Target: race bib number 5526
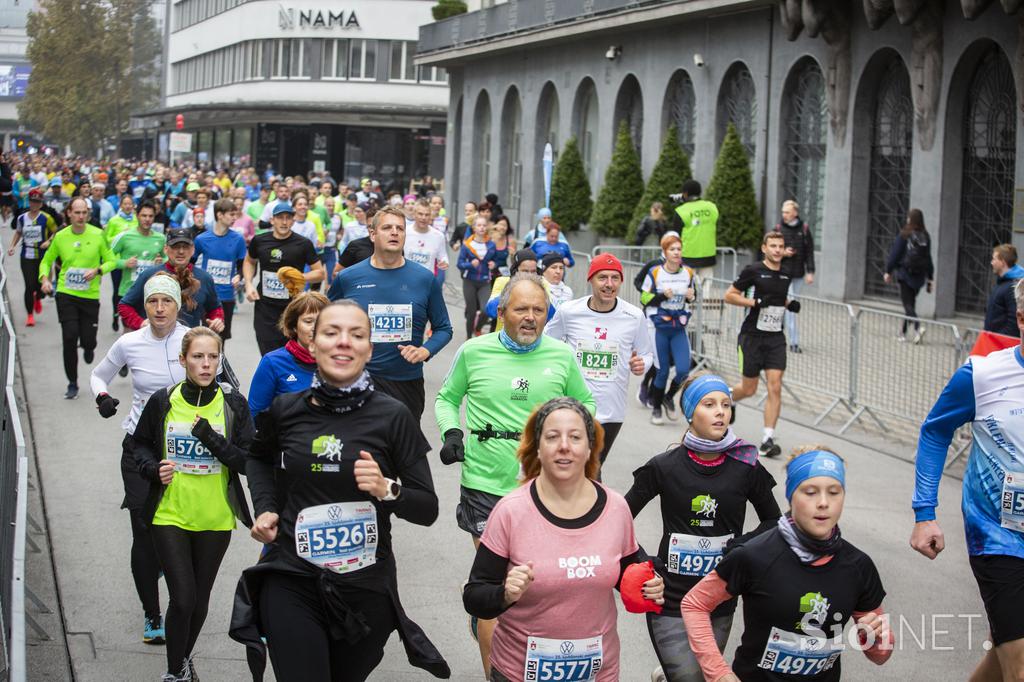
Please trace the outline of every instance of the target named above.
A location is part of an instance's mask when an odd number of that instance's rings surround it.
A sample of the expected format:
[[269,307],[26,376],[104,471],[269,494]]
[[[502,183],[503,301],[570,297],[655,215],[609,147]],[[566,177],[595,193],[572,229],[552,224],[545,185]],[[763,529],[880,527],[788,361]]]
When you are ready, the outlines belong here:
[[353,572],[374,564],[376,560],[376,550],[378,539],[376,509],[371,502],[346,502],[328,504],[305,508],[298,514],[295,524],[295,543],[297,555],[310,563],[337,573]]

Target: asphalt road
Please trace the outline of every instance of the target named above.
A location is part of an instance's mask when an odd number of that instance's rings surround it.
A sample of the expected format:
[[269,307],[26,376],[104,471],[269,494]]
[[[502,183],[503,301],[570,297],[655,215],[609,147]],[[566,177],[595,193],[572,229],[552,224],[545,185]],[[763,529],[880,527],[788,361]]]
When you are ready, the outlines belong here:
[[[59,327],[53,302],[49,299],[35,329],[24,328],[20,273],[13,267],[9,286],[30,413],[29,426],[36,453],[74,678],[81,681],[157,680],[164,669],[164,649],[140,643],[142,617],[129,570],[130,533],[127,513],[119,509],[122,492],[119,468],[121,433],[118,419],[101,420],[88,393],[88,366],[80,365],[82,396],[74,402],[61,399],[66,385],[61,363]],[[848,461],[848,497],[841,525],[844,536],[874,558],[888,593],[885,602],[899,640],[889,664],[877,668],[856,651],[842,657],[847,680],[964,680],[980,656],[987,631],[980,599],[968,566],[959,509],[959,481],[945,480],[940,495],[939,519],[947,533],[947,551],[934,563],[909,550],[908,541],[913,519],[909,504],[913,483],[913,466],[892,456],[884,442],[878,448],[834,438],[784,420],[777,431],[784,450],[806,443],[830,442]],[[433,527],[423,528],[395,520],[395,542],[402,598],[409,615],[421,625],[450,663],[455,680],[482,680],[477,648],[470,637],[459,591],[472,561],[472,542],[455,524],[459,470],[439,464],[435,452],[430,455],[442,513]],[[205,680],[248,680],[243,648],[226,636],[232,596],[240,570],[255,562],[260,548],[242,528],[236,531],[216,585],[207,622],[197,646],[197,668]],[[646,414],[632,400],[627,420],[605,469],[604,482],[622,493],[629,487],[632,469],[681,438],[681,425],[650,426]],[[618,628],[623,641],[621,667],[623,680],[647,680],[656,663],[643,618],[622,612]],[[245,304],[235,316],[235,338],[228,343],[228,357],[246,385],[259,359],[251,328],[251,307]],[[426,366],[427,408],[421,427],[432,444],[441,443],[430,405],[463,334],[456,332],[456,340]],[[423,680],[431,677],[409,665],[397,637],[392,637],[384,660],[371,679],[384,681]],[[661,531],[657,504],[650,505],[636,520],[638,538],[648,548],[655,548]],[[736,425],[739,435],[753,439],[759,437],[761,412],[741,406]],[[111,306],[107,281],[101,314],[99,358],[117,336],[110,328]],[[784,502],[782,463],[770,460],[765,464],[778,480],[777,497]],[[131,395],[127,379],[116,379],[112,389],[126,407]],[[730,642],[730,653],[737,644],[743,621],[737,617]],[[460,331],[462,310],[452,306],[453,326]]]

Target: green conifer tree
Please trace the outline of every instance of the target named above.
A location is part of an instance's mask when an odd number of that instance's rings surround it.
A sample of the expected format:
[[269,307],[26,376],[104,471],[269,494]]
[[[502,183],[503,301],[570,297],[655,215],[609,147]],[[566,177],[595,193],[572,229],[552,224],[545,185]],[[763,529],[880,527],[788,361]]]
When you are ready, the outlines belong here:
[[611,161],[606,172],[604,184],[599,194],[590,218],[589,226],[599,234],[612,237],[624,237],[628,231],[633,212],[639,197],[643,196],[644,184],[639,159],[626,122],[624,120],[620,125]]
[[550,203],[553,219],[565,231],[577,230],[589,218],[593,205],[589,181],[585,172],[577,141],[574,135],[564,144],[553,170]]
[[712,178],[704,194],[704,198],[715,203],[719,211],[717,239],[718,245],[755,250],[759,247],[764,230],[762,214],[757,203],[749,161],[734,126],[730,123],[716,162]]
[[683,182],[692,179],[692,173],[689,159],[678,142],[678,132],[674,123],[668,130],[658,159],[645,188],[643,195],[634,210],[626,238],[627,243],[633,243],[639,223],[650,211],[651,205],[655,202],[662,202],[667,222],[672,222],[673,204],[671,195],[679,193]]

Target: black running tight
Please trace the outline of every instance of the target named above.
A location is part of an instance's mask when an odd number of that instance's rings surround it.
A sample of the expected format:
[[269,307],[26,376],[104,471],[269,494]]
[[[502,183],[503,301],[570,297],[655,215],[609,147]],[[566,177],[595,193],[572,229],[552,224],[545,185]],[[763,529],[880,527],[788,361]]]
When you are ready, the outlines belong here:
[[180,673],[185,659],[190,656],[206,618],[212,589],[222,560],[230,542],[231,531],[187,531],[175,526],[153,525],[151,531],[153,539],[163,570],[169,593],[169,602],[164,621],[168,672],[174,674]]
[[131,569],[137,592],[146,616],[154,619],[160,616],[159,591],[158,580],[159,582],[160,565],[153,542],[150,526],[145,521],[141,510],[129,509],[132,530]]
[[37,296],[41,299],[43,295],[39,278],[39,271],[40,259],[32,259],[21,257],[20,262],[24,283],[24,303],[29,315],[34,314],[34,308],[36,297]]
[[364,590],[344,592],[344,601],[348,607],[361,615],[371,632],[357,642],[351,643],[332,639],[329,633],[327,615],[315,579],[268,573],[264,579],[260,597],[261,630],[266,635],[275,677],[282,682],[301,680],[305,682],[363,682],[383,659],[385,645],[391,633],[398,625],[390,595]]

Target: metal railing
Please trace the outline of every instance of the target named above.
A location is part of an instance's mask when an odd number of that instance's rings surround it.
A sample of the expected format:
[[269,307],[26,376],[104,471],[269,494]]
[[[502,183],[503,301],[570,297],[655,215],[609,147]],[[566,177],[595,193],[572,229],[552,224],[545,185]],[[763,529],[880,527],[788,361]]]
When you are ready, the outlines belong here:
[[25,601],[25,559],[27,512],[28,462],[14,387],[16,368],[16,337],[10,316],[6,285],[8,273],[0,262],[0,312],[2,316],[0,327],[0,396],[2,419],[0,427],[0,632],[1,648],[0,673],[6,681],[19,682],[26,680]]
[[[787,338],[792,338],[791,323],[799,327],[801,352],[788,352],[784,388],[803,388],[799,393],[788,391],[789,398],[816,415],[813,426],[817,426],[841,406],[848,413],[838,429],[842,435],[854,424],[869,419],[881,430],[888,433],[891,427],[882,420],[896,420],[915,427],[921,424],[952,374],[966,359],[981,331],[973,329],[961,330],[953,324],[928,320],[913,320],[899,314],[801,295],[801,313],[786,317]],[[747,309],[725,303],[724,298],[731,281],[713,278],[703,297],[698,297],[692,322],[691,341],[697,369],[706,368],[732,376],[740,374],[737,339]],[[966,432],[961,432],[950,465],[964,452]],[[918,326],[921,331],[920,344],[906,339],[913,339]]]
[[[619,244],[597,244],[591,251],[591,258],[601,253],[609,253],[619,258],[623,263],[630,262],[641,265],[662,256],[661,247],[656,245],[634,246]],[[717,247],[717,261],[714,271],[715,277],[733,281],[738,275],[739,269],[739,255],[736,250],[730,247]]]

